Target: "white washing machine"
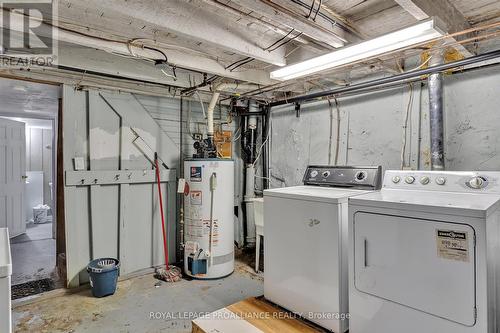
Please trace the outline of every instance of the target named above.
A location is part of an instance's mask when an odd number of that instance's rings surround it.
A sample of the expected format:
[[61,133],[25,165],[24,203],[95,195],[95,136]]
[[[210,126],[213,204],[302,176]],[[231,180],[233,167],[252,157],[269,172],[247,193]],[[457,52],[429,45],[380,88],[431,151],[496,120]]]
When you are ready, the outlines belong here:
[[343,167],[309,166],[304,177],[304,186],[298,186],[264,191],[264,248],[265,252],[264,289],[265,298],[325,328],[338,333],[347,331],[348,327],[347,235],[348,197],[363,194],[381,187],[381,167]]
[[498,314],[500,303],[499,275],[500,235],[500,172],[464,172],[386,171],[382,191],[353,197],[349,201],[349,289],[350,333],[499,333]]

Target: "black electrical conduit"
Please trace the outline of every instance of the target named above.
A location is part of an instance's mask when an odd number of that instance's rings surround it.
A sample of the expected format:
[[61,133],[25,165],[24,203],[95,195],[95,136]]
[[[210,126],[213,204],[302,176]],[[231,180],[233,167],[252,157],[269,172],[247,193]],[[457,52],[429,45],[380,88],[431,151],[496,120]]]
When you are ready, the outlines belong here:
[[420,76],[445,71],[453,68],[460,67],[476,63],[493,59],[500,57],[500,50],[496,50],[449,63],[434,66],[424,69],[399,74],[384,78],[381,78],[348,86],[330,90],[313,93],[289,98],[273,102],[268,105],[272,107],[295,103],[299,103],[309,101],[320,98],[340,94],[352,92],[386,84],[414,78]]

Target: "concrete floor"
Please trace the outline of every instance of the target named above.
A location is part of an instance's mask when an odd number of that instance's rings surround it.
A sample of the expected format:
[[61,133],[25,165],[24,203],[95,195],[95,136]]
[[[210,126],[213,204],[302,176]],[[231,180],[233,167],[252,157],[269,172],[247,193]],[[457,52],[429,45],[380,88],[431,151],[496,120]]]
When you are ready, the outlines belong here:
[[246,298],[263,294],[263,281],[261,276],[256,275],[250,267],[243,263],[237,262],[235,272],[229,277],[219,280],[207,281],[195,280],[189,281],[185,280],[175,283],[163,283],[158,287],[154,286],[157,282],[151,274],[120,282],[116,294],[105,298],[93,298],[88,289],[75,294],[59,296],[49,298],[43,297],[26,305],[14,305],[13,316],[15,332],[61,332],[84,333],[90,332],[181,333],[191,332],[191,321],[196,314],[211,312]]
[[52,237],[52,223],[40,224],[31,224],[27,225],[26,233],[11,239],[11,251],[13,264],[12,285],[45,278],[54,277],[56,261],[55,252],[55,241]]

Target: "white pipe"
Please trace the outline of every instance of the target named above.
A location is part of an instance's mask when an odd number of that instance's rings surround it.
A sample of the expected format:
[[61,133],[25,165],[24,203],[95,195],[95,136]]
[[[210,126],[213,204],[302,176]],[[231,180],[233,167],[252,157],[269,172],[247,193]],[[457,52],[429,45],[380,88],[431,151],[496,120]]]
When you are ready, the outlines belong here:
[[256,230],[254,212],[255,185],[255,166],[252,164],[248,164],[246,167],[246,173],[245,194],[244,198],[246,210],[246,229],[247,233],[246,238],[246,242],[248,247],[254,247],[256,239]]
[[220,94],[219,92],[215,91],[209,104],[207,112],[207,134],[209,138],[214,136],[214,110]]
[[[35,18],[31,17],[29,19],[29,27],[37,27],[37,33],[42,36],[47,37],[55,37],[58,41],[81,45],[88,47],[102,50],[111,53],[118,53],[124,55],[135,56],[150,59],[157,59],[162,57],[160,52],[153,50],[146,49],[123,42],[118,42],[112,41],[77,33],[49,25]],[[23,32],[22,28],[24,25],[25,16],[10,10],[9,15],[10,24],[9,28],[12,30],[16,30]]]
[[213,137],[214,133],[214,110],[220,96],[220,92],[225,91],[248,90],[257,89],[258,87],[257,85],[249,84],[227,83],[220,83],[212,89],[214,92],[209,104],[207,111],[207,137]]

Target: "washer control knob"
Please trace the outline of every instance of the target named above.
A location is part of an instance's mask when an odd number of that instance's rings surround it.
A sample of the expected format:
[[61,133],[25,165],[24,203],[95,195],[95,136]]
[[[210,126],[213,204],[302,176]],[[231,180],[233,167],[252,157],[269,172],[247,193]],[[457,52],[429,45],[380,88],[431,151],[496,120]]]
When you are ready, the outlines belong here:
[[411,176],[407,176],[406,178],[405,176],[405,182],[408,184],[413,184],[415,180],[415,177]]
[[324,171],[322,174],[323,177],[326,178],[330,176],[330,171]]
[[436,183],[436,184],[440,185],[444,185],[446,182],[446,178],[444,177],[437,177],[435,181]]
[[394,176],[392,179],[392,182],[396,184],[400,182],[401,180],[402,179],[398,176]]
[[313,170],[310,172],[310,176],[312,177],[316,177],[318,175],[318,171],[317,170]]
[[357,172],[355,176],[355,180],[360,182],[365,180],[367,176],[366,172],[362,171],[358,171],[360,172]]
[[431,179],[427,176],[424,176],[420,178],[420,182],[422,185],[426,185],[429,184],[430,180]]
[[487,183],[485,178],[479,176],[471,178],[468,182],[468,186],[474,189],[481,189],[485,187],[486,187]]

